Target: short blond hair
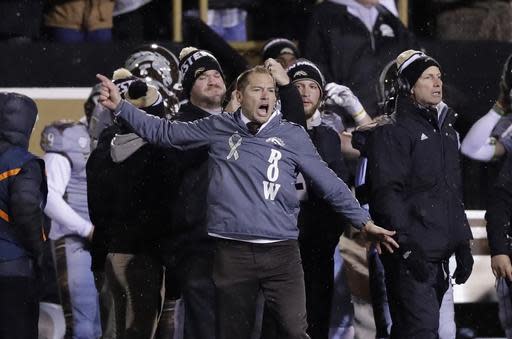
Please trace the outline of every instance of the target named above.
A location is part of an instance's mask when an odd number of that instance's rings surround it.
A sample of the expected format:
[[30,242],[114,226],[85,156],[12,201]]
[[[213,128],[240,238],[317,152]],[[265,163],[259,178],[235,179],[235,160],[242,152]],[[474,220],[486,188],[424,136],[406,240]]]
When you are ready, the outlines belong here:
[[272,76],[272,75],[268,69],[261,65],[259,65],[245,71],[239,75],[236,81],[236,89],[239,91],[243,91],[247,86],[249,82],[248,79],[251,74],[268,74],[273,80],[275,84],[275,81]]

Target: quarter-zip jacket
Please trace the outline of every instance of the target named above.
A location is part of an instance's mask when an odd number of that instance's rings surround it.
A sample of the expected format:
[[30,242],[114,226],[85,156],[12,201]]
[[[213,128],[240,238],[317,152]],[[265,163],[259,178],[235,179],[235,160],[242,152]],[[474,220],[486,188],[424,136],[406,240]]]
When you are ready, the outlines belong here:
[[377,128],[369,137],[367,150],[368,162],[367,175],[370,191],[370,212],[376,222],[386,228],[397,231],[399,242],[414,242],[423,248],[429,260],[435,261],[448,258],[460,243],[472,238],[471,232],[466,217],[462,200],[461,171],[458,144],[458,137],[453,125],[457,115],[451,109],[447,109],[442,123],[438,123],[437,110],[418,106],[408,98],[401,98],[398,104],[397,111],[392,123]]
[[367,212],[361,208],[346,185],[322,161],[305,130],[301,126],[282,120],[278,113],[268,124],[253,136],[242,121],[240,111],[230,114],[226,113],[187,123],[179,122],[170,122],[147,115],[123,100],[114,113],[128,123],[136,133],[150,142],[162,146],[186,149],[208,146],[209,159],[208,164],[209,182],[207,200],[207,214],[208,232],[235,239],[265,238],[272,239],[297,239],[298,231],[296,226],[299,204],[296,194],[295,182],[299,171],[310,180],[321,197],[329,201],[337,212],[344,214],[355,226],[361,228],[369,219]]

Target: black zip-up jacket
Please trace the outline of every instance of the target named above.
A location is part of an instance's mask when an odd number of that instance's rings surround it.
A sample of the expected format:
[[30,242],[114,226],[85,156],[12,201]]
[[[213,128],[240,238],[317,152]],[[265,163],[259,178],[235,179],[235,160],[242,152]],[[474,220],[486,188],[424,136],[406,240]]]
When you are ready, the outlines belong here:
[[472,237],[462,201],[461,173],[458,136],[453,126],[457,115],[449,107],[439,126],[436,110],[418,106],[410,98],[400,98],[393,123],[376,128],[368,140],[367,151],[368,161],[367,176],[370,188],[370,212],[377,224],[391,230],[396,230],[399,243],[417,243],[424,251],[429,261],[436,261],[448,258],[454,251],[456,247]]
[[368,30],[361,20],[349,13],[346,6],[328,1],[323,1],[314,8],[308,27],[308,34],[304,42],[304,57],[315,63],[320,69],[328,82],[335,82],[349,87],[360,100],[368,113],[373,117],[377,112],[377,90],[378,76],[386,64],[397,57],[403,51],[417,47],[412,36],[403,25],[400,20],[396,17],[383,6],[377,5],[379,13],[372,32]]
[[[334,211],[328,202],[316,195],[309,180],[306,180],[308,195],[308,200],[300,202],[300,210],[298,218],[298,226],[300,230],[300,238],[306,237],[312,234],[319,235],[319,233],[324,233],[324,239],[329,235],[338,239],[341,234],[345,223],[343,217],[338,213]],[[319,125],[307,130],[310,137],[323,161],[327,163],[328,167],[341,179],[346,182],[348,178],[348,169],[342,156],[339,135],[333,128],[323,123]]]
[[143,253],[155,255],[159,255],[159,247],[161,239],[172,236],[170,209],[177,185],[176,162],[176,151],[147,144],[143,145],[126,159],[118,163],[113,161],[110,154],[111,142],[115,135],[130,132],[118,125],[113,125],[104,130],[101,135],[97,147],[92,153],[87,162],[88,203],[91,220],[95,227],[92,244],[92,270],[102,270],[106,253]]
[[487,222],[486,226],[487,230],[487,235],[491,256],[505,254],[510,255],[512,254],[510,250],[507,238],[512,236],[512,232],[510,224],[512,217],[512,156],[507,156],[499,175],[490,192],[488,201],[487,212],[485,217]]

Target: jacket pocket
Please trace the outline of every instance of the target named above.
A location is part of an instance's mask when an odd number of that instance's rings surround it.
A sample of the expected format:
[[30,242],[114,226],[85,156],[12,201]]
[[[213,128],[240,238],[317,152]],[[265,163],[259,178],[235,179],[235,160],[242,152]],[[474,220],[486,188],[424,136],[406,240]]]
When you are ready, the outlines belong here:
[[411,218],[413,223],[412,228],[413,237],[418,244],[423,248],[426,254],[429,259],[440,259],[444,257],[449,245],[449,226],[450,220],[447,220],[446,211],[447,207],[443,200],[440,196],[423,193],[412,198],[412,210],[413,218]]

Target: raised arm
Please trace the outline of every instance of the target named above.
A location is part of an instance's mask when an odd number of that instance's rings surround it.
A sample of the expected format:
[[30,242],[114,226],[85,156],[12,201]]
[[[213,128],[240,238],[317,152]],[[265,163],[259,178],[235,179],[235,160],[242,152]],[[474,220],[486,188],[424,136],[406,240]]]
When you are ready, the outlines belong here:
[[271,57],[265,61],[265,67],[267,67],[275,80],[279,90],[279,96],[281,103],[281,111],[283,118],[289,121],[300,125],[306,128],[306,120],[303,102],[300,94],[296,87],[291,82],[286,71],[281,64]]
[[140,136],[153,144],[181,149],[187,149],[201,147],[209,143],[212,132],[213,117],[209,117],[191,122],[174,122],[151,115],[147,114],[143,111],[135,107],[128,102],[122,99],[116,85],[111,82],[108,78],[98,73],[97,77],[101,82],[101,86],[99,102],[112,111],[114,116],[122,119]]

